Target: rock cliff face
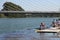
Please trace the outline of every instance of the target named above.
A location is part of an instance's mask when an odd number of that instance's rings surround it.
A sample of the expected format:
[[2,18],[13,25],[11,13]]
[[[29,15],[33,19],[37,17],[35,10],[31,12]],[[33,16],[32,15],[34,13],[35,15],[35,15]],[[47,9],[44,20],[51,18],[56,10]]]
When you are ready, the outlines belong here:
[[23,11],[25,10],[21,7],[13,3],[9,2],[5,2],[3,5],[3,7],[2,11]]
[[[24,11],[24,9],[20,6],[10,2],[5,2],[3,5],[3,9],[0,11]],[[0,14],[1,16],[0,17],[1,17],[5,16],[3,17],[14,17],[12,18],[17,17],[23,17],[24,13],[23,15],[16,13],[18,14],[9,13],[11,14],[7,13],[3,14],[3,16],[1,15],[3,13]]]

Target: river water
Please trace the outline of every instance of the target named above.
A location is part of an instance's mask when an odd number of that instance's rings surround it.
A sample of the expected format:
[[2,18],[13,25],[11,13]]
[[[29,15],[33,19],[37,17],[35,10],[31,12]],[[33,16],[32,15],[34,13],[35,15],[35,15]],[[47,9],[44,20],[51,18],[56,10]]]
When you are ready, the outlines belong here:
[[60,40],[60,36],[59,38],[56,34],[50,33],[38,33],[34,31],[37,29],[34,29],[39,27],[41,22],[45,22],[46,23],[46,27],[52,27],[50,25],[53,20],[53,19],[57,19],[59,18],[0,18],[0,40]]

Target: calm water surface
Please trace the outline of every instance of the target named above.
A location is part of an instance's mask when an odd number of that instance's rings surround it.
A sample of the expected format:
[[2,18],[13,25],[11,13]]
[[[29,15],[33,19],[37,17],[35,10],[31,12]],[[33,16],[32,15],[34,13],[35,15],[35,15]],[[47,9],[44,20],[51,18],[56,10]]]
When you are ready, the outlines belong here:
[[35,28],[38,28],[41,22],[45,22],[47,27],[50,27],[50,25],[53,20],[53,19],[57,19],[59,18],[0,18],[0,40],[60,40],[60,36],[59,38],[55,33],[55,35],[52,33],[37,33],[35,32]]

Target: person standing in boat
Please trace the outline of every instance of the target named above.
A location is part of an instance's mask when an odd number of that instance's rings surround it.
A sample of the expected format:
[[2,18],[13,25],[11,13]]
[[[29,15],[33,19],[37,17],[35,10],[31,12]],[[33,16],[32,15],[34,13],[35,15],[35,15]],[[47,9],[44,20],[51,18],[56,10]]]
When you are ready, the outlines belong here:
[[45,29],[45,23],[43,22],[41,22],[40,26],[40,30]]

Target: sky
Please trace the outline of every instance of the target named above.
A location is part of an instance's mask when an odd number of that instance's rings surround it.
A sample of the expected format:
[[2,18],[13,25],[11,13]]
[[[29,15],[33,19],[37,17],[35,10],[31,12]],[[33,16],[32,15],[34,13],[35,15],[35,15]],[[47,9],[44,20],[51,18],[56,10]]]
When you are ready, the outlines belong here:
[[25,11],[60,11],[60,0],[0,0],[0,11],[3,7],[3,4],[6,2],[11,2],[22,7]]

